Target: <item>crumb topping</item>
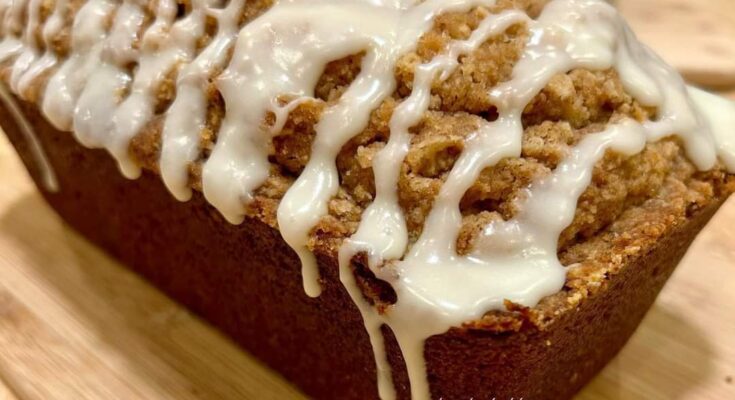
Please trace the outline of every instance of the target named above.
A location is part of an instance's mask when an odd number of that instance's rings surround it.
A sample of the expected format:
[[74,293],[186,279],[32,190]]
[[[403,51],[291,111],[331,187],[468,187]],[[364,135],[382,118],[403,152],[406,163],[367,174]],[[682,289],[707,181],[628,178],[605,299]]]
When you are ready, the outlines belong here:
[[[630,260],[644,254],[655,242],[684,222],[689,215],[735,190],[735,181],[720,168],[700,173],[685,156],[682,144],[671,137],[648,145],[642,153],[628,157],[611,151],[595,166],[592,182],[579,200],[574,221],[559,237],[559,255],[564,265],[570,266],[566,285],[563,291],[542,301],[535,309],[492,313],[467,327],[502,330],[521,330],[518,317],[540,327],[551,322],[561,309],[570,309],[602,287]],[[657,111],[640,105],[626,90],[615,72],[578,69],[554,77],[523,111],[524,131],[522,157],[506,159],[484,171],[462,199],[463,226],[456,247],[461,255],[469,252],[478,233],[492,220],[513,218],[518,202],[530,184],[551,173],[585,135],[602,131],[608,124],[627,117],[642,121],[655,118]],[[482,120],[492,121],[499,116],[487,93],[497,84],[509,80],[529,35],[526,25],[518,24],[485,42],[476,51],[460,58],[459,66],[446,81],[434,81],[430,109],[417,126],[413,127],[410,149],[402,165],[397,190],[401,208],[406,216],[410,242],[417,240],[434,199],[464,147]],[[368,127],[344,146],[336,159],[341,186],[337,195],[329,203],[329,212],[311,231],[310,247],[314,252],[335,256],[342,241],[356,231],[363,211],[373,200],[376,192],[371,160],[386,144],[390,134],[388,123],[396,106],[411,93],[415,67],[441,53],[451,40],[466,39],[488,14],[514,8],[535,16],[542,10],[545,0],[500,0],[495,7],[442,15],[436,19],[433,29],[422,37],[415,50],[402,56],[395,70],[397,91],[372,113]],[[316,124],[327,106],[336,103],[360,71],[363,54],[355,54],[328,64],[316,87],[314,100],[301,104],[291,112],[281,132],[276,135],[269,147],[270,177],[255,193],[247,213],[277,229],[276,209],[282,197],[309,160]],[[157,89],[155,117],[131,142],[130,153],[146,169],[157,172],[161,144],[162,118],[175,96],[177,69],[173,69]],[[213,149],[226,109],[215,83],[219,70],[207,82],[207,125],[200,133],[200,155],[189,169],[191,187],[201,191],[201,169]],[[70,0],[64,15],[64,27],[50,43],[58,58],[69,55],[71,22],[84,0]],[[272,6],[271,0],[253,0],[244,9],[239,19],[242,26]],[[217,31],[216,21],[211,20],[197,46],[200,52]],[[143,29],[154,21],[157,0],[151,0],[146,7],[148,17]],[[385,290],[375,290],[374,303],[391,302]],[[50,15],[54,2],[43,2],[41,21]],[[181,17],[192,7],[188,1],[179,0]],[[36,88],[43,88],[52,70],[40,76]],[[3,78],[8,78],[8,62],[1,66]],[[39,104],[41,91],[27,97]],[[264,127],[275,122],[272,118],[263,121]]]

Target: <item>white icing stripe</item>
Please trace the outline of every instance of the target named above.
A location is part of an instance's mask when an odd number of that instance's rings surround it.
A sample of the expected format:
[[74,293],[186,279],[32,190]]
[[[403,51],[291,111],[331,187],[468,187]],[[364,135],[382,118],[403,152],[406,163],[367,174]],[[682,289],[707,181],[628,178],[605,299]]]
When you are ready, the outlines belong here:
[[[169,74],[173,73],[179,64],[187,64],[195,55],[197,39],[203,35],[206,15],[203,2],[194,2],[192,11],[185,17],[176,22],[177,4],[172,0],[159,0],[155,21],[146,31],[141,40],[142,53],[138,58],[138,67],[131,86],[131,93],[116,110],[113,119],[114,130],[113,139],[113,152],[119,160],[126,160],[130,140],[150,121],[154,114],[157,90]],[[128,170],[134,168],[133,163],[128,163]],[[193,131],[192,126],[186,126],[187,130]],[[147,52],[147,48],[154,51]]]
[[98,61],[108,33],[106,25],[116,10],[116,2],[112,0],[88,0],[75,15],[71,36],[71,47],[73,51],[56,72],[50,78],[45,90],[42,105],[42,109],[47,118],[57,129],[71,130],[77,102],[87,82],[87,78],[91,76],[98,65]]
[[138,35],[145,22],[145,16],[143,0],[123,0],[122,4],[117,8],[109,35],[105,39],[96,64],[77,100],[73,118],[73,131],[80,143],[90,148],[105,148],[116,158],[124,175],[133,179],[139,175],[139,167],[133,163],[127,153],[127,143],[121,147],[115,135],[117,122],[115,118],[116,112],[123,100],[123,94],[129,89],[132,79],[126,68],[129,64],[139,62],[139,54],[135,44],[139,39]]
[[41,5],[41,0],[29,0],[26,10],[27,16],[26,23],[22,38],[23,43],[27,45],[16,59],[11,70],[10,81],[10,86],[13,91],[19,94],[19,83],[20,79],[23,75],[38,58],[38,44],[36,40],[35,31],[39,25],[39,9]]
[[714,95],[697,88],[689,87],[689,92],[694,103],[712,130],[717,146],[718,155],[729,171],[735,171],[735,129],[735,103],[722,97]]
[[[423,353],[426,338],[503,307],[505,299],[530,307],[562,287],[566,274],[555,253],[559,234],[571,223],[579,196],[589,184],[595,163],[609,150],[635,155],[647,143],[675,133],[685,143],[688,156],[702,171],[714,167],[718,158],[735,173],[735,104],[685,86],[680,77],[637,40],[612,7],[599,0],[552,0],[535,22],[518,10],[487,16],[467,40],[452,41],[444,53],[416,68],[411,94],[398,105],[390,121],[390,140],[374,159],[376,199],[365,211],[358,230],[340,249],[340,278],[361,312],[375,352],[381,399],[395,398],[380,328],[385,324],[391,328],[406,359],[413,399],[430,398]],[[17,94],[25,97],[44,72],[54,69],[43,94],[42,111],[57,128],[71,130],[84,145],[108,149],[128,177],[136,177],[140,169],[128,156],[129,141],[154,117],[158,85],[177,70],[176,96],[164,117],[160,169],[165,184],[180,201],[190,198],[188,165],[200,155],[199,138],[206,125],[209,81],[213,79],[224,100],[226,112],[214,149],[203,170],[204,196],[234,224],[243,220],[247,203],[271,173],[268,155],[271,138],[280,131],[290,111],[304,101],[314,101],[314,87],[328,62],[364,51],[361,72],[336,104],[329,105],[321,117],[307,166],[281,202],[277,217],[282,235],[302,259],[305,291],[311,296],[319,295],[318,270],[307,245],[310,231],[327,212],[328,203],[340,186],[335,160],[343,145],[365,128],[371,114],[395,89],[394,67],[400,56],[412,50],[438,14],[496,4],[493,0],[282,0],[240,30],[239,23],[246,0],[231,0],[224,9],[217,9],[217,0],[193,0],[188,14],[179,19],[175,0],[158,0],[154,21],[145,29],[147,0],[88,0],[73,18],[70,55],[60,64],[50,46],[64,27],[67,0],[56,0],[53,12],[43,25],[40,44],[35,34],[40,25],[41,0],[0,0],[0,62],[12,62],[10,85]],[[575,68],[616,69],[627,91],[642,104],[658,108],[658,118],[641,124],[628,119],[585,137],[550,176],[529,186],[514,220],[489,223],[469,255],[458,256],[455,246],[462,222],[459,201],[485,168],[521,154],[523,110],[553,76]],[[468,140],[436,199],[418,241],[409,248],[405,218],[397,200],[397,180],[411,140],[410,128],[418,124],[428,108],[433,81],[447,79],[463,56],[518,22],[530,28],[530,38],[510,80],[495,87],[488,95],[500,114],[495,122],[483,122]],[[367,253],[371,270],[394,287],[399,301],[382,315],[364,300],[348,264],[358,252]],[[217,34],[198,55],[197,42],[204,34],[208,16],[218,21]],[[264,127],[264,118],[271,111],[277,118],[273,127]],[[277,104],[283,94],[297,99],[284,107]],[[33,144],[33,132],[21,127]]]
[[[202,12],[215,18],[218,25],[217,33],[210,43],[192,62],[184,67],[179,74],[177,85],[177,96],[167,113],[162,134],[163,138],[160,165],[162,178],[170,191],[177,199],[184,201],[192,197],[189,183],[188,166],[199,156],[199,140],[206,123],[207,98],[205,92],[207,81],[215,71],[224,67],[226,55],[230,50],[238,31],[238,19],[245,2],[244,0],[231,0],[224,10],[209,9]],[[198,2],[194,2],[195,10],[204,7]]]
[[2,21],[2,26],[0,30],[4,38],[0,43],[0,62],[4,62],[15,57],[23,51],[25,46],[23,42],[18,38],[14,36],[14,32],[20,29],[19,25],[22,13],[23,7],[25,5],[23,1],[4,0],[0,0],[0,18]]

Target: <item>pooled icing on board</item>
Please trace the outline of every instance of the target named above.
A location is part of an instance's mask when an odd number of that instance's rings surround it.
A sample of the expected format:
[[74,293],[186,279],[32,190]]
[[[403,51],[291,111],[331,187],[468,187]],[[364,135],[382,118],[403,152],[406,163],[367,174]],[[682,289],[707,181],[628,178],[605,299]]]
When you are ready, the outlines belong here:
[[[343,243],[339,253],[340,278],[361,313],[374,350],[381,399],[396,398],[380,326],[387,325],[393,331],[406,361],[413,399],[431,398],[424,359],[424,340],[495,310],[504,310],[504,300],[531,307],[562,288],[567,273],[557,258],[557,242],[562,231],[571,224],[579,198],[590,182],[594,166],[609,149],[629,156],[641,152],[647,143],[675,134],[681,139],[692,162],[702,170],[712,169],[719,160],[735,173],[735,136],[726,128],[735,126],[735,104],[686,86],[678,74],[638,41],[614,8],[600,0],[551,0],[536,20],[516,9],[488,15],[467,39],[451,41],[441,53],[416,68],[410,94],[397,106],[389,122],[390,140],[373,159],[376,197],[364,212],[357,232]],[[280,0],[263,14],[239,29],[239,18],[246,0],[231,0],[223,9],[217,0],[193,0],[187,16],[178,19],[175,0],[159,0],[154,21],[147,20],[144,0],[88,0],[76,14],[71,30],[71,53],[62,61],[51,49],[52,38],[62,29],[66,0],[56,0],[54,10],[44,24],[41,43],[33,32],[39,27],[40,0],[0,0],[3,39],[0,43],[0,61],[13,60],[9,87],[22,98],[27,98],[32,81],[47,71],[52,71],[42,98],[42,111],[57,128],[73,131],[83,145],[108,149],[127,177],[137,177],[140,168],[128,156],[129,141],[154,117],[155,89],[176,69],[176,96],[164,115],[160,169],[165,184],[178,200],[189,200],[188,166],[199,155],[198,137],[206,122],[206,83],[218,71],[224,71],[213,80],[223,97],[226,110],[214,149],[202,169],[203,194],[231,223],[241,223],[253,193],[269,176],[268,145],[295,106],[315,98],[314,87],[329,61],[364,52],[360,73],[337,102],[326,109],[317,125],[309,162],[280,203],[277,214],[280,231],[302,260],[305,292],[314,297],[321,293],[317,265],[307,246],[310,231],[327,212],[327,204],[340,187],[335,158],[343,145],[366,128],[371,113],[396,90],[395,66],[401,56],[413,50],[439,14],[495,5],[495,0]],[[657,108],[658,114],[654,121],[621,120],[596,133],[587,135],[550,175],[527,187],[513,220],[492,222],[478,235],[473,252],[461,257],[455,247],[461,226],[460,199],[485,168],[521,154],[523,110],[554,76],[575,69],[616,70],[627,92],[643,105]],[[491,89],[488,95],[498,112],[497,120],[483,122],[466,140],[463,151],[438,194],[418,240],[410,247],[404,214],[398,202],[397,180],[411,141],[410,129],[419,123],[429,107],[432,83],[449,78],[463,56],[519,23],[525,25],[531,34],[509,80]],[[399,301],[382,314],[365,301],[350,268],[351,259],[359,253],[367,253],[371,272],[394,287]],[[216,20],[219,30],[206,47],[197,50],[197,40],[204,34],[207,17]],[[267,130],[262,123],[270,112],[275,116],[275,125]],[[294,99],[289,104],[278,103],[282,95]]]

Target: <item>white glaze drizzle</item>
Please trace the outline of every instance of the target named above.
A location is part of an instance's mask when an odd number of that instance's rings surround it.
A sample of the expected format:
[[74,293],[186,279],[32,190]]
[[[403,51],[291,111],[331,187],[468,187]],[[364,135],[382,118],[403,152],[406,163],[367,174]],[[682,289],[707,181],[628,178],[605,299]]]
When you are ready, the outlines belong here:
[[89,78],[97,68],[100,56],[105,44],[105,39],[108,35],[108,22],[116,10],[118,4],[112,0],[89,0],[79,9],[74,19],[71,34],[71,44],[72,52],[55,73],[51,77],[46,87],[42,101],[42,110],[49,121],[57,128],[63,130],[71,130],[77,102]]
[[0,42],[0,62],[4,62],[18,56],[22,52],[24,51],[25,45],[21,39],[15,35],[22,30],[22,19],[24,8],[27,4],[22,1],[6,0],[0,0],[0,18],[2,18],[2,26],[1,30],[4,39]]
[[[318,79],[328,62],[365,51],[361,72],[336,104],[325,111],[316,127],[316,135],[309,163],[281,201],[278,211],[278,220],[281,234],[301,258],[305,292],[316,297],[320,292],[316,262],[307,247],[309,231],[327,211],[327,201],[337,193],[339,181],[335,158],[342,146],[366,127],[372,111],[395,90],[394,67],[399,57],[415,46],[419,37],[430,28],[434,17],[443,12],[467,10],[474,5],[493,1],[429,0],[409,9],[403,1],[382,7],[359,1],[334,2],[317,0],[308,2],[283,1],[241,30],[231,63],[218,80],[218,86],[227,105],[227,112],[215,147],[203,170],[203,187],[205,196],[233,223],[241,222],[245,213],[243,205],[250,201],[253,190],[260,186],[270,174],[266,148],[271,138],[261,124],[268,110],[275,112],[273,99],[284,94],[311,98]],[[331,24],[321,23],[324,8],[319,6],[329,4]]]
[[[425,339],[502,307],[505,299],[530,307],[562,287],[566,274],[555,253],[559,234],[572,222],[578,198],[590,182],[593,167],[608,149],[631,155],[641,151],[646,143],[676,133],[684,142],[690,159],[702,170],[713,168],[718,158],[735,173],[735,107],[731,102],[685,86],[681,78],[636,39],[612,7],[599,0],[552,0],[536,22],[516,10],[488,16],[467,40],[451,42],[445,52],[415,70],[412,94],[397,107],[391,119],[389,144],[373,159],[377,197],[365,211],[358,230],[340,249],[340,278],[360,310],[375,351],[381,399],[395,398],[380,327],[387,324],[396,336],[408,368],[413,399],[430,398],[423,355]],[[309,163],[282,201],[278,211],[279,230],[302,259],[305,291],[312,297],[320,293],[316,264],[307,246],[310,229],[327,213],[327,204],[339,188],[335,159],[342,146],[366,127],[371,112],[395,90],[394,68],[399,57],[412,50],[438,14],[494,4],[494,0],[283,0],[240,30],[237,23],[245,0],[233,0],[222,10],[211,0],[193,0],[191,13],[177,21],[174,0],[159,0],[155,20],[143,33],[145,1],[88,0],[73,19],[71,55],[53,72],[43,95],[43,111],[56,128],[72,130],[83,145],[105,148],[116,158],[126,176],[135,177],[140,171],[127,153],[130,139],[154,116],[155,89],[171,70],[177,69],[176,97],[165,115],[160,165],[163,181],[179,201],[189,199],[188,165],[199,156],[198,139],[206,121],[206,86],[217,70],[226,69],[215,81],[227,109],[214,150],[202,169],[204,196],[233,223],[241,222],[253,193],[269,176],[268,145],[295,106],[314,99],[314,87],[327,62],[364,51],[361,72],[337,103],[327,108],[320,120]],[[519,213],[511,221],[496,221],[487,226],[468,256],[458,256],[454,247],[462,222],[458,202],[484,169],[505,158],[520,156],[523,130],[521,116],[525,107],[553,76],[575,68],[616,69],[627,91],[643,104],[658,108],[658,118],[641,124],[627,119],[585,138],[549,177],[532,184],[518,202]],[[496,121],[482,123],[466,141],[464,150],[434,202],[419,240],[409,248],[404,216],[397,200],[397,178],[412,137],[408,130],[419,122],[428,108],[432,81],[447,79],[458,64],[458,58],[518,22],[528,24],[531,36],[510,81],[499,85],[488,93],[500,116]],[[39,25],[40,0],[0,0],[0,62],[13,60],[10,82],[13,91],[24,97],[38,76],[59,64],[49,45],[61,29],[67,0],[58,0],[43,28],[43,44],[32,34]],[[383,315],[364,300],[349,266],[354,254],[367,253],[371,271],[394,286],[399,301]],[[197,56],[196,41],[204,33],[206,15],[217,19],[218,33]],[[275,126],[265,128],[263,119],[271,111],[276,117]],[[282,107],[277,99],[285,94],[297,99]],[[227,53],[235,49],[227,66]],[[114,15],[111,27],[104,21]]]
[[[556,255],[559,235],[573,220],[577,200],[589,183],[594,165],[608,148],[626,154],[640,153],[647,140],[654,141],[676,132],[686,143],[689,156],[702,170],[715,167],[717,148],[709,124],[689,99],[688,91],[680,77],[638,42],[613,9],[597,0],[551,2],[537,21],[528,21],[532,35],[510,80],[493,89],[490,95],[499,112],[498,121],[485,123],[465,142],[465,149],[444,184],[425,223],[422,235],[401,261],[394,262],[392,268],[379,268],[385,260],[397,260],[403,255],[406,239],[402,216],[394,198],[382,199],[379,194],[363,216],[358,232],[343,246],[340,253],[341,277],[362,314],[375,352],[382,398],[392,398],[394,393],[381,387],[389,385],[390,375],[379,328],[384,324],[391,328],[400,346],[407,365],[413,398],[430,398],[423,355],[423,343],[431,336],[480,317],[488,311],[502,309],[505,300],[532,307],[545,296],[558,292],[564,284],[565,272]],[[602,70],[615,67],[626,88],[645,104],[659,107],[659,120],[642,125],[629,120],[610,127],[605,132],[588,136],[558,168],[551,177],[536,183],[527,190],[518,215],[512,221],[491,223],[479,237],[471,254],[464,257],[457,256],[455,247],[462,221],[458,203],[483,169],[507,157],[520,157],[523,131],[521,115],[526,106],[555,75],[579,68]],[[392,284],[399,300],[384,316],[366,303],[350,272],[349,262],[358,251],[368,253],[371,268],[377,277]],[[723,149],[732,145],[732,130],[725,129],[718,135],[721,154],[734,153]],[[719,100],[720,109],[708,117],[735,115],[735,108],[728,100]],[[389,181],[379,181],[387,159],[377,156],[374,161],[377,188]],[[430,89],[430,81],[414,83],[413,96]],[[390,161],[400,163],[406,151],[393,155]],[[391,140],[403,131],[391,126]],[[394,183],[387,186],[388,191],[396,191]],[[389,143],[384,152],[392,151]]]
[[139,52],[135,45],[139,38],[139,33],[145,22],[145,0],[124,0],[116,10],[110,32],[105,38],[98,57],[89,76],[85,77],[86,83],[76,102],[72,122],[73,126],[72,130],[79,142],[90,148],[106,148],[118,162],[122,173],[127,177],[134,178],[140,174],[139,167],[131,160],[127,153],[127,146],[120,146],[115,133],[118,133],[116,115],[124,94],[129,89],[132,78],[126,67],[139,61]]
[[[44,73],[57,65],[58,61],[56,54],[51,49],[54,40],[64,27],[64,14],[67,10],[68,0],[56,0],[54,4],[54,10],[42,26],[41,31],[44,51],[40,55],[38,50],[25,50],[24,54],[28,54],[28,56],[31,61],[27,68],[23,70],[14,68],[18,65],[17,61],[14,67],[11,77],[11,84],[15,92],[25,99],[29,99],[31,89],[35,80]],[[32,20],[28,25],[25,34],[26,40],[35,40],[34,33],[39,26],[38,13],[40,9],[36,8]],[[43,1],[38,2],[39,8]]]
[[689,87],[689,92],[695,105],[703,117],[705,121],[709,124],[717,144],[718,156],[730,172],[735,171],[735,135],[733,132],[735,125],[735,104],[731,101],[720,96],[715,95],[694,87]]
[[9,80],[11,89],[17,93],[21,93],[19,90],[19,82],[22,76],[39,57],[38,49],[39,45],[36,38],[35,32],[39,25],[39,13],[41,4],[41,0],[30,0],[26,9],[27,15],[27,21],[24,28],[21,41],[31,45],[25,45],[13,64]]
[[[177,6],[174,0],[158,0],[155,20],[145,32],[140,41],[140,55],[119,55],[118,65],[122,67],[133,60],[137,61],[137,70],[130,85],[130,93],[114,110],[111,120],[112,126],[111,137],[104,144],[120,163],[125,174],[134,176],[140,173],[138,168],[129,158],[127,154],[130,140],[153,118],[157,90],[168,74],[174,70],[178,64],[187,61],[193,56],[197,39],[203,34],[203,14],[198,8],[180,20],[176,20]],[[136,7],[129,17],[135,18],[135,23],[131,24],[130,31],[124,31],[125,40],[121,38],[122,43],[114,44],[116,50],[123,49],[132,53],[127,40],[134,40],[137,36],[132,32],[139,27],[139,7]],[[121,78],[120,84],[127,78],[116,69],[114,73]],[[112,86],[110,95],[114,96],[114,91],[117,86]]]
[[[168,111],[164,124],[160,165],[162,178],[173,195],[182,202],[192,197],[189,185],[188,165],[199,155],[199,137],[206,123],[207,98],[205,92],[207,81],[216,70],[224,67],[227,52],[230,50],[238,32],[238,20],[245,0],[231,0],[225,9],[207,9],[205,13],[214,17],[218,25],[218,32],[207,47],[189,64],[182,69],[178,77],[176,98]],[[196,9],[200,3],[194,2]]]

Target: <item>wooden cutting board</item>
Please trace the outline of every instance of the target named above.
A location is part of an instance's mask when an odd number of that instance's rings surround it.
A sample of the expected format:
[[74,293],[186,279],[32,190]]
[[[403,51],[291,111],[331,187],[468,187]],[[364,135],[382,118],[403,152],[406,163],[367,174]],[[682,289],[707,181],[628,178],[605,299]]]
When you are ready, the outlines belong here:
[[640,39],[657,51],[667,61],[678,68],[689,81],[702,85],[719,88],[735,87],[735,0],[617,0],[616,4],[626,17]]
[[[39,197],[4,135],[0,132],[0,399],[303,399],[303,395],[205,324],[71,231]],[[735,199],[727,204],[697,241],[632,340],[612,363],[578,396],[578,400],[735,400]],[[619,2],[642,37],[699,84],[735,85],[735,39],[735,0],[627,0]],[[674,8],[656,8],[663,3],[677,3]],[[692,29],[694,19],[702,29]],[[718,50],[706,50],[714,42]]]

